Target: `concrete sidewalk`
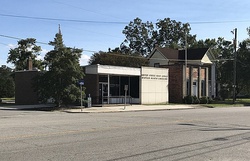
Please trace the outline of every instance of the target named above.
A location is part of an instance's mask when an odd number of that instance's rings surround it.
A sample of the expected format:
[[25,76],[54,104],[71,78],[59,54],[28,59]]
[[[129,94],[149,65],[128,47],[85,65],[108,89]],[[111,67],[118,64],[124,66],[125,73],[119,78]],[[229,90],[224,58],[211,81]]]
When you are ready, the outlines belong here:
[[108,106],[102,107],[97,107],[83,108],[81,109],[80,107],[72,109],[69,109],[63,110],[64,112],[75,113],[100,113],[117,112],[121,112],[138,111],[151,111],[168,110],[173,110],[190,109],[201,108],[204,106],[196,105],[131,105],[133,106],[130,105],[126,106],[114,106],[106,107]]
[[[139,111],[147,111],[172,110],[191,109],[200,108],[204,107],[200,105],[127,105],[126,107],[123,105],[118,105],[114,106],[110,106],[96,107],[84,108],[86,107],[81,108],[80,106],[75,106],[71,108],[58,110],[62,112],[75,113],[101,113],[116,112],[120,112]],[[38,110],[45,111],[48,110],[49,112],[54,105],[52,104],[48,104],[28,105],[18,105],[12,104],[14,105],[3,106],[5,105],[0,106],[0,111],[1,109],[8,110]]]

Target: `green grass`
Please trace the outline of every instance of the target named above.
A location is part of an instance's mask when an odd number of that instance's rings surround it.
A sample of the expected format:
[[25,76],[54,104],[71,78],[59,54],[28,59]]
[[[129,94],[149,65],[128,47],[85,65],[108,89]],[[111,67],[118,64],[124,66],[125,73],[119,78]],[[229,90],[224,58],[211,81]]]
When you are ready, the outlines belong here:
[[12,101],[16,99],[14,98],[0,98],[0,99],[5,100],[12,100]]
[[[0,98],[0,105],[8,106],[9,105],[13,105],[13,104],[15,100],[15,98]],[[7,102],[12,102],[10,103],[5,103]]]
[[231,99],[227,99],[224,101],[212,101],[212,103],[208,104],[206,104],[203,106],[212,108],[219,107],[237,107],[246,106],[250,106],[250,99],[237,98],[234,104],[233,105],[233,100]]

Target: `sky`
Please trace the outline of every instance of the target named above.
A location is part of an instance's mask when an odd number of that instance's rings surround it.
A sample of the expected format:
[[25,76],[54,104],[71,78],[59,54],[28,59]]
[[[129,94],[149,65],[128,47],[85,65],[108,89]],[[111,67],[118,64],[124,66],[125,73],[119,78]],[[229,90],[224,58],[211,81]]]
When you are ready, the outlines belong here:
[[125,26],[138,17],[144,22],[149,21],[155,23],[159,19],[169,18],[184,23],[189,23],[191,26],[191,34],[196,35],[198,40],[202,39],[223,37],[230,42],[235,36],[230,32],[237,27],[237,34],[238,42],[248,38],[246,28],[250,26],[250,0],[222,0],[205,0],[201,1],[195,0],[176,0],[172,1],[168,0],[93,0],[0,0],[0,7],[0,65],[6,65],[13,68],[13,64],[7,64],[7,59],[9,50],[16,47],[18,39],[35,38],[38,45],[42,47],[42,51],[38,57],[42,59],[47,52],[54,48],[46,44],[54,39],[55,35],[58,31],[58,26],[60,25],[64,43],[67,47],[74,47],[83,49],[82,56],[80,62],[81,65],[87,65],[89,59],[94,52],[103,51],[108,51],[108,48],[114,49],[119,46],[124,41],[125,35],[121,33]]

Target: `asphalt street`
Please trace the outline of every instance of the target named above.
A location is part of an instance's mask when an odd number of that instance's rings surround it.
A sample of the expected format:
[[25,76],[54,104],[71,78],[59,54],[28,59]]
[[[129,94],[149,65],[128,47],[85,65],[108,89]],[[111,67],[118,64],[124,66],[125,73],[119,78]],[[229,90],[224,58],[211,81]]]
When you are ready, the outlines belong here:
[[191,161],[197,160],[236,161],[250,161],[250,107],[235,107],[233,108],[207,108],[195,109],[173,110],[149,111],[106,113],[71,113],[55,111],[53,112],[26,110],[17,110],[0,108],[0,161],[27,161],[32,160],[45,161],[74,160],[131,161],[159,160],[170,161],[186,160]]

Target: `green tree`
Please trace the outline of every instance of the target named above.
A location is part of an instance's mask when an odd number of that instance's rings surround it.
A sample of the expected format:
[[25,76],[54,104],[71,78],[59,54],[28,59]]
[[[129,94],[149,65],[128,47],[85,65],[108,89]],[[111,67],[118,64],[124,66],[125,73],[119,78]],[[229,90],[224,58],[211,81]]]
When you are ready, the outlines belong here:
[[132,21],[124,28],[123,33],[124,35],[125,33],[126,39],[124,40],[124,44],[128,44],[129,48],[132,49],[131,53],[135,54],[135,53],[139,55],[145,56],[150,52],[153,50],[154,45],[156,42],[155,38],[156,36],[156,32],[154,31],[154,27],[153,23],[148,21],[144,23],[141,19],[137,18],[136,18]]
[[237,52],[237,68],[236,74],[237,72],[237,78],[236,94],[241,92],[242,93],[248,95],[250,95],[250,63],[249,65],[250,59],[250,40],[249,38],[245,40],[244,40],[240,43],[239,44],[239,48]]
[[217,43],[217,80],[222,86],[223,91],[225,89],[228,91],[232,91],[233,79],[233,70],[234,50],[232,42],[228,41],[227,41],[223,38],[218,38]]
[[215,39],[211,39],[207,38],[209,39],[195,41],[192,43],[187,42],[191,45],[188,46],[191,48],[212,48],[217,49],[218,45],[217,44],[217,40]]
[[79,79],[82,79],[84,75],[79,63],[79,60],[81,56],[82,51],[81,49],[66,47],[63,43],[62,35],[60,29],[54,39],[55,40],[49,43],[54,46],[54,49],[47,53],[44,59],[46,63],[48,71],[43,72],[39,78],[37,84],[39,84],[38,90],[41,97],[45,99],[53,98],[55,101],[57,107],[60,107],[62,104],[67,105],[76,101],[80,98],[81,92],[77,83]]
[[119,52],[107,52],[109,53],[103,52],[97,52],[99,53],[94,53],[91,57],[89,61],[90,66],[91,65],[96,64],[107,65],[124,66],[131,67],[135,67],[148,66],[148,62],[149,63],[147,59],[143,57],[138,55],[133,55],[135,56],[123,54]]
[[166,18],[162,20],[158,20],[158,21],[156,24],[157,32],[156,30],[157,34],[156,41],[157,39],[157,44],[162,47],[177,48],[175,49],[182,48],[185,46],[185,38],[187,35],[187,40],[189,44],[193,44],[194,43],[196,39],[196,35],[192,35],[190,34],[191,28],[189,24],[176,21],[177,20],[171,20],[170,18]]
[[143,56],[147,56],[153,49],[156,44],[162,47],[179,48],[183,48],[185,45],[185,37],[187,34],[187,39],[190,44],[191,44],[195,41],[196,37],[195,35],[191,35],[190,32],[191,28],[189,24],[188,23],[184,23],[178,22],[169,18],[166,18],[162,20],[158,20],[156,24],[155,25],[151,22],[147,21],[148,22],[142,22],[141,18],[137,18],[132,21],[124,28],[123,33],[124,34],[126,38],[122,44],[121,45],[121,51],[125,51],[123,50],[129,51],[128,48],[131,49],[131,53],[136,53],[139,55]]
[[36,60],[37,56],[40,54],[41,48],[41,47],[36,45],[36,39],[32,38],[26,38],[28,39],[23,39],[18,41],[18,46],[15,48],[10,50],[8,54],[7,63],[13,63],[15,66],[15,70],[22,70],[27,69],[28,65],[28,59],[31,58],[33,63],[33,67],[35,67],[39,69],[43,69],[40,60]]
[[15,88],[13,76],[14,75],[11,68],[5,67],[7,66],[3,66],[1,67],[0,68],[0,98],[7,97],[14,97]]

